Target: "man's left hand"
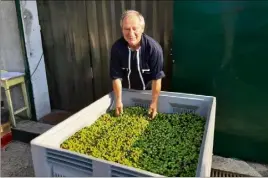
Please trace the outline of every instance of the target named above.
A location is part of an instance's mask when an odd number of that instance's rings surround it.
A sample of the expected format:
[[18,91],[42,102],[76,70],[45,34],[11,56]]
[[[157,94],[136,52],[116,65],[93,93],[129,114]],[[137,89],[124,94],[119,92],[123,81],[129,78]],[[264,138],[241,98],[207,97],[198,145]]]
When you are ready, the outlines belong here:
[[157,103],[151,103],[148,114],[149,114],[152,119],[154,119],[157,114]]

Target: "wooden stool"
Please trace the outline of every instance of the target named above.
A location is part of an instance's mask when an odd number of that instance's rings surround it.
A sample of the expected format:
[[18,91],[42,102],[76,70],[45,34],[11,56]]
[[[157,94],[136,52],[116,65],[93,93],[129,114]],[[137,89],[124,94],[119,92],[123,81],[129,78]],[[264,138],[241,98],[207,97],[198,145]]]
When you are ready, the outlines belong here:
[[[9,72],[1,70],[1,88],[2,86],[5,90],[6,98],[7,98],[8,106],[10,114],[12,126],[16,128],[16,124],[15,115],[20,113],[26,110],[27,111],[27,115],[30,119],[31,117],[30,109],[29,107],[29,103],[27,95],[27,92],[25,84],[24,73],[16,72]],[[11,87],[15,86],[16,85],[21,85],[24,101],[25,106],[15,111],[14,110],[10,92]]]

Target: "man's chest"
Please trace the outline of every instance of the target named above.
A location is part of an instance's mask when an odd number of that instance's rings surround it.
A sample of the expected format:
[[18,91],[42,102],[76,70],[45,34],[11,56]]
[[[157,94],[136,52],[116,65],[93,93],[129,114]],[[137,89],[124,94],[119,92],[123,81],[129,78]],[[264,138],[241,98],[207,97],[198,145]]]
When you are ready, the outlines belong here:
[[139,67],[141,69],[147,69],[149,68],[150,56],[146,53],[147,52],[143,50],[135,51],[127,50],[125,51],[120,53],[118,57],[120,58],[120,62],[122,69],[128,69],[126,70],[132,69],[132,70]]

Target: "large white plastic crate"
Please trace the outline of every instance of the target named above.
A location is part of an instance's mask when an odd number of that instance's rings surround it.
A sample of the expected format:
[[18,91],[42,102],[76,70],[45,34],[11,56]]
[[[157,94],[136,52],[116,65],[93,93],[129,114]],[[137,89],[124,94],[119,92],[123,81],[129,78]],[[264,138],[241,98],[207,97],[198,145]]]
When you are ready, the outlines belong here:
[[[60,144],[69,137],[84,127],[93,124],[101,115],[114,108],[114,97],[113,93],[109,93],[95,102],[65,120],[31,141],[31,149],[34,168],[35,176],[40,177],[91,177],[139,177],[164,176],[126,166],[113,162],[100,159],[66,150],[60,148]],[[193,112],[205,117],[206,121],[205,129],[200,152],[196,173],[196,177],[209,177],[211,170],[215,120],[216,106],[216,98],[211,96],[205,96],[181,93],[165,92],[162,91],[159,97],[159,101],[158,112],[169,113],[180,112]],[[151,100],[151,91],[122,90],[122,98],[124,106],[137,106],[149,107]]]

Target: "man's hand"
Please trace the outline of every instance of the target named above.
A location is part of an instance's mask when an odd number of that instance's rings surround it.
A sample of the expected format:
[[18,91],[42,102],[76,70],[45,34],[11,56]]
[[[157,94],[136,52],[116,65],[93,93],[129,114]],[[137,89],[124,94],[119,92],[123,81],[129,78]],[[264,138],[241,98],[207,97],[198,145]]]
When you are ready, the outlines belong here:
[[150,106],[148,114],[150,115],[151,119],[154,119],[157,114],[157,103],[153,102],[152,102]]
[[116,104],[116,109],[115,107],[116,114],[115,112],[116,116],[118,116],[123,113],[123,106],[122,101],[117,101]]

